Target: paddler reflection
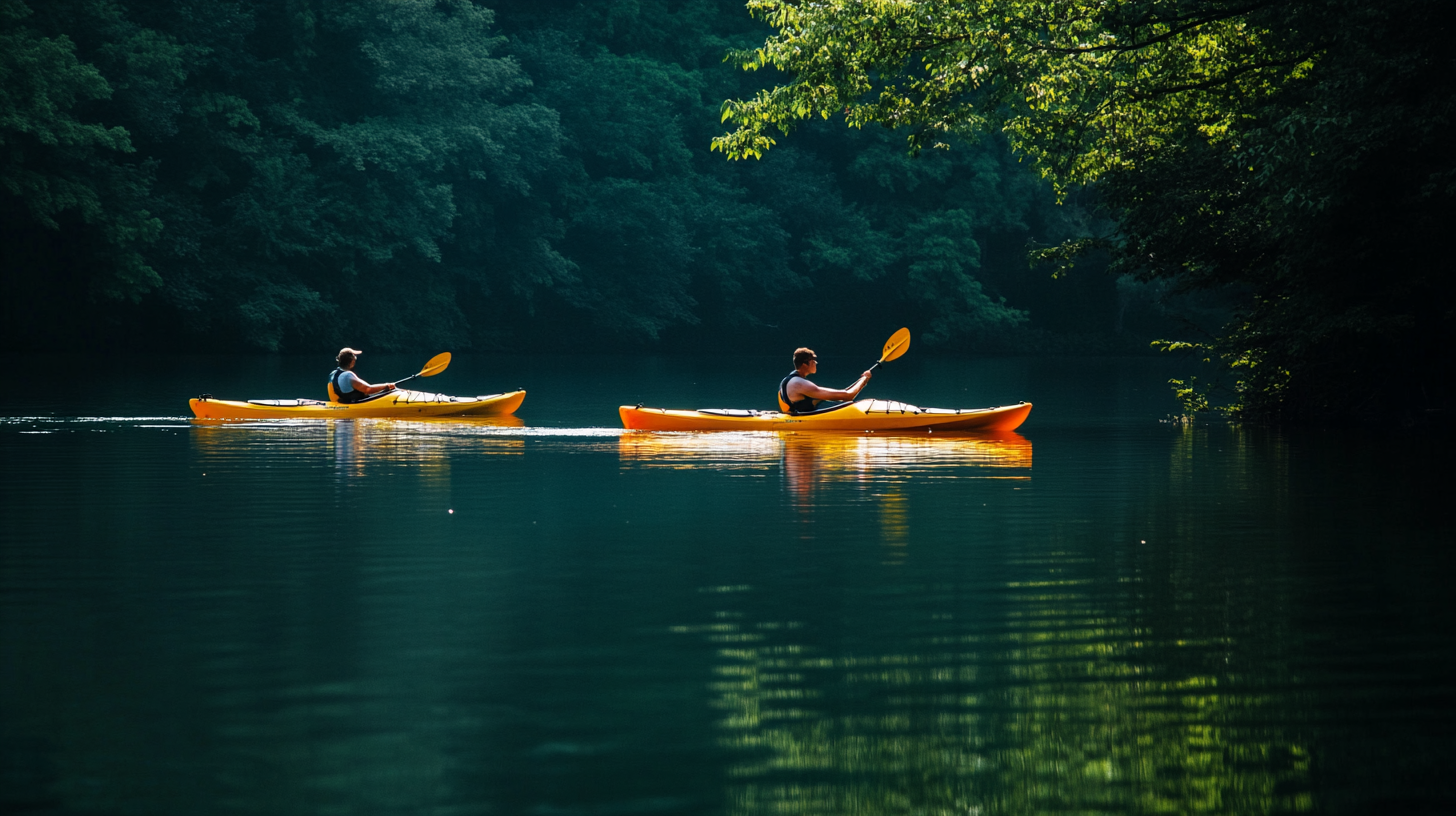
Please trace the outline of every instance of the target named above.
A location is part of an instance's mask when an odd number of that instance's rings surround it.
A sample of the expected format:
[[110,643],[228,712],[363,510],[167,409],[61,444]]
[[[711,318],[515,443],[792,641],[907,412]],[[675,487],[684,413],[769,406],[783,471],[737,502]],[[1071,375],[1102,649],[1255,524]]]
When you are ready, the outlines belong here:
[[797,537],[802,540],[814,540],[816,509],[820,503],[828,504],[830,500],[819,496],[822,490],[837,482],[853,481],[862,487],[870,487],[873,495],[872,505],[877,515],[880,541],[887,549],[885,556],[887,565],[904,563],[909,541],[908,513],[902,478],[898,478],[895,469],[877,467],[876,460],[886,452],[882,444],[866,445],[867,440],[860,437],[825,438],[823,434],[784,434],[782,468],[785,490],[796,510]]
[[521,455],[524,451],[524,440],[503,431],[524,426],[524,421],[514,416],[427,419],[406,421],[390,419],[336,421],[332,423],[336,468],[340,476],[363,476],[366,465],[411,468],[423,478],[448,477],[452,453]]
[[335,463],[335,477],[342,482],[348,478],[363,476],[363,468],[360,448],[363,444],[362,435],[358,433],[358,422],[354,420],[328,422],[330,441],[333,447]]
[[[907,434],[807,434],[785,433],[783,437],[782,460],[786,490],[801,509],[809,509],[814,505],[816,490],[829,483],[852,481],[865,484],[872,482],[890,488],[907,478],[932,473],[951,476],[975,477],[978,469],[1029,469],[1031,465],[1031,442],[1015,432],[995,435]],[[1004,474],[997,477],[1026,478],[1019,474]],[[904,525],[891,525],[903,531]]]
[[781,468],[786,490],[795,503],[805,507],[813,506],[815,491],[828,484],[849,481],[863,482],[932,473],[945,476],[988,477],[982,470],[993,469],[992,478],[1029,478],[1026,474],[1014,472],[1032,467],[1031,441],[1013,432],[994,434],[852,434],[768,432],[716,432],[698,433],[628,432],[619,437],[619,456],[624,466],[723,470]]

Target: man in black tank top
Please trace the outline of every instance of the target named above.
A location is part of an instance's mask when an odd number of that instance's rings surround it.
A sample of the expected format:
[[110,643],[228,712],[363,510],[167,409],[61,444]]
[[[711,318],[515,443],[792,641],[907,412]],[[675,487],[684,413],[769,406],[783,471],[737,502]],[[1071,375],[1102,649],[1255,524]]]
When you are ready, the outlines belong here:
[[359,378],[353,371],[361,351],[346,347],[339,352],[336,358],[338,366],[330,375],[329,384],[333,390],[332,394],[338,402],[347,404],[361,402],[372,395],[394,389],[396,383],[386,383],[378,385],[372,385]]
[[795,370],[781,382],[779,393],[780,409],[791,414],[800,414],[813,411],[820,400],[854,400],[871,378],[872,371],[865,371],[857,381],[845,390],[826,389],[816,385],[807,378],[817,372],[817,356],[810,348],[799,348],[793,354]]

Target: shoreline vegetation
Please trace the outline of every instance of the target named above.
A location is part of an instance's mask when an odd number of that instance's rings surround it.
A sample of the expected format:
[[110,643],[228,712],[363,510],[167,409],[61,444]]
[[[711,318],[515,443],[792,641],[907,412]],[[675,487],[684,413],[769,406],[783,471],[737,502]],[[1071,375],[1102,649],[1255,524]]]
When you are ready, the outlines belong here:
[[332,350],[344,341],[377,351],[634,349],[771,351],[804,344],[851,347],[905,324],[933,354],[1151,354],[1149,342],[1213,362],[1223,376],[1176,384],[1190,411],[1221,403],[1257,421],[1331,421],[1451,405],[1451,266],[1438,241],[1452,218],[1456,173],[1446,143],[1456,86],[1439,2],[1330,0],[1300,5],[1205,2],[1062,6],[1053,20],[1035,3],[996,0],[994,22],[938,0],[917,20],[891,5],[680,0],[587,4],[559,0],[162,0],[0,0],[0,347],[10,350],[218,348],[264,353]]

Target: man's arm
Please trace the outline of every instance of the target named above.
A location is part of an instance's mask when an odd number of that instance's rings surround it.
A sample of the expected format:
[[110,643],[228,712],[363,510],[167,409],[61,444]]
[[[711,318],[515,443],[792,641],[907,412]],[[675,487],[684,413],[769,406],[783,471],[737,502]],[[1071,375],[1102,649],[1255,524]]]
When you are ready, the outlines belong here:
[[355,389],[367,395],[389,390],[395,388],[395,383],[388,383],[377,385],[372,385],[355,375],[353,385]]
[[851,400],[855,398],[872,377],[872,371],[865,371],[857,381],[848,388],[843,390],[827,389],[816,385],[806,380],[797,381],[791,385],[790,396],[796,395],[801,398],[806,396],[818,400]]

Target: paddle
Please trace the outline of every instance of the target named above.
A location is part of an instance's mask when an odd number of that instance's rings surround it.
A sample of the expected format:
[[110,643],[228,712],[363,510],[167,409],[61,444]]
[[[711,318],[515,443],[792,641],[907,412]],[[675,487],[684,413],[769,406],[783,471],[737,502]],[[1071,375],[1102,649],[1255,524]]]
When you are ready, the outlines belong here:
[[[882,364],[897,359],[908,350],[910,342],[910,332],[907,326],[894,333],[886,342],[883,348],[881,358],[868,370],[872,372]],[[856,396],[863,391],[856,392]]]
[[871,372],[884,362],[892,361],[900,357],[908,350],[910,343],[910,332],[907,326],[895,332],[884,345],[881,358],[870,368]]
[[451,360],[451,352],[444,352],[431,358],[419,372],[396,382],[396,388],[400,384],[416,377],[429,377],[440,373],[447,368]]

